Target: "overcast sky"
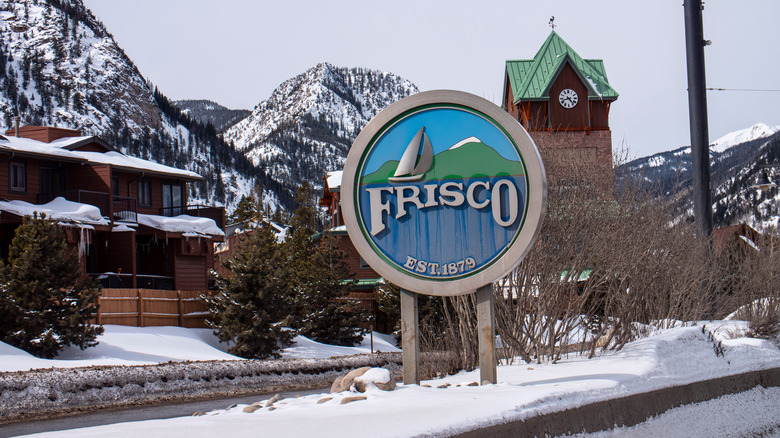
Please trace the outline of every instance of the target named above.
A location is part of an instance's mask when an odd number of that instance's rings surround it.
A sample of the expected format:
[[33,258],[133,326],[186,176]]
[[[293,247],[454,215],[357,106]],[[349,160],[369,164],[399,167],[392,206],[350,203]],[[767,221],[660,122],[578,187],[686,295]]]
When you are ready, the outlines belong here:
[[[555,16],[556,31],[584,58],[603,59],[610,83],[620,96],[609,112],[615,150],[624,144],[633,158],[690,144],[682,0],[556,0],[535,2],[512,0],[397,0],[387,3],[367,0],[332,1],[152,0],[115,1],[84,0],[146,77],[171,99],[210,99],[228,107],[250,109],[268,97],[279,84],[324,60],[341,67],[364,67],[392,72],[414,82],[421,90],[454,89],[473,93],[499,104],[503,88],[505,59],[531,59],[549,34],[548,18]],[[706,49],[707,87],[741,89],[780,90],[780,0],[708,0],[704,12],[704,35],[714,43]],[[708,91],[710,140],[758,122],[780,126],[780,91]]]

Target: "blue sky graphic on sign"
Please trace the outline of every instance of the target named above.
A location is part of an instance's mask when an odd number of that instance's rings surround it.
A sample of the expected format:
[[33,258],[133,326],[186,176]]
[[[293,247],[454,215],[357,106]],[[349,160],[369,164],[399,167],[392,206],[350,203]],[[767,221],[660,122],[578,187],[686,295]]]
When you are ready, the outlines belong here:
[[362,233],[377,253],[395,268],[417,278],[446,281],[470,276],[479,272],[501,257],[516,237],[526,218],[528,191],[526,166],[517,146],[501,127],[489,117],[471,108],[448,104],[434,104],[413,110],[401,115],[374,136],[358,164],[354,196]]

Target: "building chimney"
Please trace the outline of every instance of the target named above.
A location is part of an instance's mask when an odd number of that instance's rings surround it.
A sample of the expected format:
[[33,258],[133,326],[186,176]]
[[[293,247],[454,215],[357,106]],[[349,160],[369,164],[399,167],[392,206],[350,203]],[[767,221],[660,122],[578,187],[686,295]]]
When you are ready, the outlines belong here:
[[18,115],[14,117],[15,125],[15,136],[18,137],[19,137],[19,131],[20,119],[20,115],[19,117]]

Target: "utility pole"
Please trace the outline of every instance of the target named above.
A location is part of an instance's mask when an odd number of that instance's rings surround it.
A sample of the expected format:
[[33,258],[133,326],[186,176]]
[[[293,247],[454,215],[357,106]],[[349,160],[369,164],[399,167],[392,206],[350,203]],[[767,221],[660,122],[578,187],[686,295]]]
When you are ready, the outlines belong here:
[[684,0],[685,29],[690,128],[691,134],[692,176],[694,205],[694,218],[696,226],[696,232],[699,239],[707,239],[712,235],[713,227],[712,197],[710,183],[710,168],[706,89],[704,53],[704,46],[709,45],[710,41],[705,40],[703,34],[702,12],[703,4],[702,0]]

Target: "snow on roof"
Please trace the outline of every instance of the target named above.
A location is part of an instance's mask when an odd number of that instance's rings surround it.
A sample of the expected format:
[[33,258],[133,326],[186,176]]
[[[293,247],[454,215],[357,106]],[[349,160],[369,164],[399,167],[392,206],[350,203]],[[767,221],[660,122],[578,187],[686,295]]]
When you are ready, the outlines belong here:
[[22,153],[41,155],[99,164],[109,164],[116,167],[144,172],[162,174],[191,179],[203,179],[197,173],[160,164],[147,160],[128,156],[117,151],[104,152],[70,151],[67,146],[83,141],[92,137],[71,137],[59,139],[48,143],[26,138],[9,136],[0,138],[0,150],[4,150]]
[[35,212],[45,214],[47,218],[65,222],[70,222],[94,225],[108,225],[108,223],[101,214],[99,208],[91,205],[69,201],[61,197],[58,197],[49,203],[37,205],[18,200],[12,201],[0,201],[0,211],[11,213],[20,216],[32,216]]
[[0,141],[0,149],[18,152],[48,155],[63,158],[67,158],[80,161],[84,159],[72,152],[59,147],[55,147],[50,144],[31,139],[11,136],[4,136]]
[[75,137],[63,137],[52,141],[48,144],[55,147],[62,148],[67,148],[67,147],[96,137],[92,136],[77,136]]
[[200,175],[194,172],[183,170],[134,157],[128,156],[116,151],[107,152],[103,153],[99,152],[73,151],[72,153],[87,160],[92,163],[109,164],[116,167],[145,171],[151,173],[160,173],[195,179],[203,179]]
[[751,239],[746,236],[742,235],[739,236],[739,237],[751,246],[755,250],[760,252],[760,249],[756,243]]
[[343,171],[332,171],[327,173],[326,179],[328,187],[330,191],[335,191],[340,188],[342,177]]
[[216,224],[214,220],[209,218],[195,217],[187,215],[181,215],[172,217],[144,214],[139,213],[137,216],[137,222],[142,225],[169,232],[183,233],[188,236],[200,235],[201,236],[224,236],[225,234]]

